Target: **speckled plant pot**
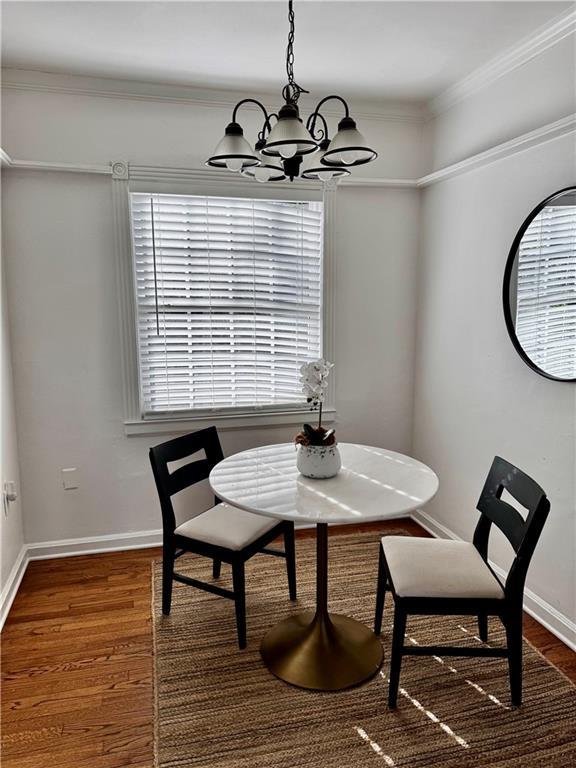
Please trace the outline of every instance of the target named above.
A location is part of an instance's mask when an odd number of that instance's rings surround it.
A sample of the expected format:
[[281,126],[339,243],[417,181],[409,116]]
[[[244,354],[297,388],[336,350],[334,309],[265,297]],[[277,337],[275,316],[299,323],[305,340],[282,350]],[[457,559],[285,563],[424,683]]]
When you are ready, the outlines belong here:
[[341,467],[341,459],[337,444],[327,446],[307,446],[301,445],[298,447],[297,464],[297,468],[302,475],[309,478],[320,479],[325,479],[333,477],[338,473]]

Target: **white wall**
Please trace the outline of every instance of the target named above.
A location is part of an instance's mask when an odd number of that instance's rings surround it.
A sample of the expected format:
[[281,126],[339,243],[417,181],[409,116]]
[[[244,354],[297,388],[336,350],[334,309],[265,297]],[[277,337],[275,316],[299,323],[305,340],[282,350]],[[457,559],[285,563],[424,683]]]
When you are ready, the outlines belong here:
[[0,592],[10,589],[9,578],[21,552],[24,542],[19,464],[15,415],[10,336],[4,274],[4,264],[2,264],[1,320],[2,324],[1,351],[1,374],[2,434],[0,468],[0,487],[7,481],[13,481],[18,498],[13,502],[0,504]]
[[419,197],[413,190],[355,189],[341,187],[337,193],[335,238],[337,259],[336,332],[337,346],[344,358],[339,364],[337,383],[337,401],[339,416],[339,432],[358,442],[410,451],[412,434],[406,434],[406,426],[412,424],[412,396],[416,322],[416,259],[411,257],[418,252],[418,235]]
[[573,33],[540,55],[508,73],[451,108],[440,113],[430,124],[432,164],[434,170],[467,157],[576,112],[576,90],[574,80],[576,61],[576,45]]
[[[28,543],[158,529],[160,518],[147,457],[147,447],[170,437],[125,437],[123,425],[120,344],[113,249],[111,179],[95,175],[8,170],[4,184],[4,208],[10,312],[13,334],[18,423],[26,521],[25,536]],[[339,439],[379,444],[405,452],[410,449],[414,344],[415,268],[417,253],[418,195],[416,189],[348,188],[337,192],[335,245],[336,373]],[[106,162],[120,158],[135,163],[195,167],[209,154],[229,117],[229,110],[184,104],[10,90],[4,94],[4,148],[13,158],[73,162]],[[416,122],[364,120],[361,126],[383,152],[378,173],[394,177],[413,176],[419,152],[420,125]],[[222,432],[222,441],[227,454],[256,445],[291,440],[293,427]],[[63,491],[60,469],[78,466],[80,489]]]
[[[502,273],[509,246],[520,223],[535,204],[552,191],[574,181],[574,142],[569,136],[422,190],[342,187],[337,191],[335,242],[336,356],[338,427],[340,440],[357,440],[415,453],[440,473],[440,493],[426,511],[439,524],[468,539],[476,519],[474,506],[493,454],[502,454],[534,476],[548,490],[553,508],[528,578],[535,595],[574,620],[575,456],[575,388],[538,377],[521,362],[507,336],[500,303]],[[147,460],[147,447],[163,438],[125,437],[122,421],[120,347],[113,254],[110,180],[97,176],[10,170],[6,175],[4,197],[8,275],[26,540],[34,542],[157,529],[159,516]],[[9,89],[4,94],[4,149],[19,160],[102,163],[120,159],[139,164],[199,167],[229,118],[229,108],[196,103],[89,95],[85,77],[78,87],[67,77],[68,93],[52,92],[55,79],[42,76],[46,91]],[[432,169],[423,165],[429,156],[437,169],[574,111],[573,39],[563,42],[436,117],[424,133],[413,112],[361,121],[362,128],[381,152],[378,162],[361,169],[364,177],[415,178]],[[227,454],[254,445],[291,439],[291,427],[224,432],[221,437]],[[79,467],[81,489],[64,493],[59,471],[66,466]],[[494,557],[504,565],[508,556],[500,539]],[[248,134],[254,127],[253,114],[244,120]],[[27,80],[28,73],[11,74],[12,80]],[[418,269],[418,237],[422,244]]]
[[[574,384],[553,382],[537,375],[524,364],[512,346],[504,322],[501,297],[504,266],[515,233],[534,206],[551,193],[576,182],[576,151],[573,134],[427,188],[423,193],[421,229],[422,247],[419,269],[419,303],[414,420],[414,449],[417,456],[434,467],[441,477],[439,494],[425,510],[434,520],[460,536],[469,540],[477,519],[475,506],[493,455],[502,455],[534,477],[546,490],[553,506],[528,575],[528,588],[571,621],[576,620],[576,389]],[[513,123],[518,131],[536,128],[533,111],[540,108],[532,86],[539,83],[538,94],[544,94],[543,81],[554,91],[562,81],[565,99],[554,96],[554,108],[537,118],[541,125],[573,111],[574,71],[563,44],[450,110],[436,120],[436,154],[442,158],[454,152],[453,159],[510,138],[507,119],[500,120],[503,92],[516,93],[513,105],[517,114]],[[493,559],[502,567],[510,561],[510,551],[500,535],[496,537]],[[480,106],[485,113],[482,132],[477,122]],[[562,630],[576,642],[572,624]],[[455,131],[460,138],[456,148],[453,141]]]
[[[247,94],[224,92],[219,98],[194,89],[148,86],[84,77],[67,77],[3,69],[3,107],[2,111],[3,147],[12,158],[53,162],[107,163],[112,160],[128,160],[136,164],[175,167],[202,168],[206,159],[213,151],[231,117],[234,103]],[[365,177],[414,178],[424,171],[425,149],[421,140],[422,128],[421,109],[411,104],[368,104],[351,101],[350,108],[367,140],[378,148],[379,156],[376,161],[361,167],[358,175]],[[262,124],[261,113],[247,106],[238,111],[238,119],[248,140],[253,142]],[[278,109],[279,94],[253,94],[272,109]],[[340,106],[336,104],[327,120],[333,132],[340,117]],[[92,94],[116,92],[118,96],[103,97]],[[24,89],[7,87],[7,83],[24,84]],[[134,98],[122,98],[125,93],[134,93]],[[301,110],[304,117],[308,114],[304,105]],[[186,101],[191,97],[200,101]]]

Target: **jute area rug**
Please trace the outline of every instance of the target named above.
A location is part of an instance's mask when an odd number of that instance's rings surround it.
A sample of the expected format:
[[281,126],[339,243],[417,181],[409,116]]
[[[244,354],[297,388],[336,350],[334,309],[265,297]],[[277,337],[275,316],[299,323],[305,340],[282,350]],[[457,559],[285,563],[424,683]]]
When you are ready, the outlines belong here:
[[[381,673],[359,688],[333,693],[312,692],[291,687],[273,677],[261,663],[258,643],[267,629],[288,614],[313,606],[315,590],[315,541],[311,538],[297,541],[298,603],[289,602],[283,559],[258,554],[247,565],[248,648],[240,652],[236,642],[233,603],[183,585],[175,585],[172,613],[168,618],[161,617],[161,565],[154,565],[154,618],[156,709],[156,751],[158,768],[366,768],[382,766],[419,768],[480,766],[488,768],[567,768],[576,766],[576,687],[526,642],[524,662],[524,706],[516,710],[510,708],[506,659],[408,657],[404,658],[398,707],[394,713],[386,708],[387,679],[391,633],[391,600],[386,601],[383,634],[385,657]],[[330,574],[329,591],[330,609],[370,624],[373,619],[379,538],[373,534],[335,535],[329,539]],[[409,619],[406,640],[411,643],[432,644],[460,642],[469,646],[477,643],[475,622],[465,616]],[[186,556],[177,561],[179,571],[210,581],[211,565],[206,559]],[[490,643],[502,642],[503,634],[495,618],[490,623]],[[229,568],[223,566],[222,585],[230,586]]]

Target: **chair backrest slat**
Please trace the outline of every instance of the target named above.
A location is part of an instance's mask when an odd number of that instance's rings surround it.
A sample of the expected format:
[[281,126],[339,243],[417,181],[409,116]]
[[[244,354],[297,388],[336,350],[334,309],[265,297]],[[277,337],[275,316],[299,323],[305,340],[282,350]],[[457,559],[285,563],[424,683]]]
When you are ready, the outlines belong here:
[[[213,467],[223,459],[223,454],[216,428],[210,427],[166,442],[150,448],[149,455],[161,505],[164,533],[173,533],[176,526],[174,510],[171,497],[194,484],[207,479]],[[190,458],[200,451],[204,451],[206,457],[190,461],[170,472],[168,464]]]
[[[495,456],[477,506],[481,514],[474,535],[474,544],[484,559],[487,560],[489,536],[492,524],[496,525],[504,534],[514,549],[516,556],[509,570],[506,585],[507,596],[512,593],[521,595],[528,566],[550,509],[550,504],[543,489],[531,478],[519,469],[501,457]],[[525,520],[516,508],[501,498],[504,489],[528,511]]]
[[517,552],[524,538],[524,533],[525,521],[519,512],[510,504],[500,499],[483,499],[483,506],[482,511],[484,515],[502,531],[509,541],[516,552]]
[[192,462],[171,472],[169,476],[169,491],[170,495],[174,495],[179,492],[188,487],[207,478],[211,470],[214,465],[206,459],[201,459]]

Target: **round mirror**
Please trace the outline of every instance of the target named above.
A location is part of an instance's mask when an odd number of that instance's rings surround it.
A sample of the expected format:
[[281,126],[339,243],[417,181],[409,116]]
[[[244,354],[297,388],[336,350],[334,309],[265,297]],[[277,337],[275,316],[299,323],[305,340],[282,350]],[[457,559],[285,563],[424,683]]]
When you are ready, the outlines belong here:
[[576,187],[570,187],[556,193],[540,203],[525,220],[515,238],[507,260],[504,278],[503,295],[505,319],[512,342],[522,359],[539,374],[558,381],[576,381]]

